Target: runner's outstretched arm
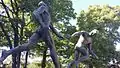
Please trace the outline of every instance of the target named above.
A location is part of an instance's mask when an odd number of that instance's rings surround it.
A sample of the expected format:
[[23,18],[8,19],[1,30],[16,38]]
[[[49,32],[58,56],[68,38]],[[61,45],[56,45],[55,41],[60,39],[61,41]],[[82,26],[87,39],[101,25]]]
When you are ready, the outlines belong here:
[[50,28],[53,32],[54,33],[58,36],[58,37],[63,39],[63,36],[54,28],[52,24],[50,24]]

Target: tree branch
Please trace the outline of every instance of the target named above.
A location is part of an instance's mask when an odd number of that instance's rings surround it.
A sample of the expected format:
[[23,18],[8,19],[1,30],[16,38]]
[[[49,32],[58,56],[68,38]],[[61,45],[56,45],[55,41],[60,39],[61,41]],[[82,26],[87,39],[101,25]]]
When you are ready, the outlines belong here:
[[5,18],[9,18],[8,17],[1,14],[0,15],[1,16]]
[[[9,7],[5,5],[6,9],[7,8],[12,14],[13,12]],[[1,5],[4,3],[0,2]]]
[[11,21],[11,25],[13,29],[14,31],[15,29],[15,28],[14,24],[13,24],[9,13],[7,9],[5,4],[4,4],[3,0],[1,0],[2,5],[4,8],[10,21]]
[[10,0],[13,11],[14,13],[15,11],[12,0]]
[[2,31],[4,34],[9,44],[7,44],[11,47],[9,48],[12,49],[12,44],[10,39],[7,33],[4,29],[2,22],[0,20],[0,26],[2,30]]
[[16,0],[14,0],[15,4],[15,6],[17,10],[16,12],[20,11],[19,10],[19,8]]
[[25,25],[25,23],[24,12],[22,14],[22,21],[20,33],[20,43],[22,41],[23,37],[23,29]]

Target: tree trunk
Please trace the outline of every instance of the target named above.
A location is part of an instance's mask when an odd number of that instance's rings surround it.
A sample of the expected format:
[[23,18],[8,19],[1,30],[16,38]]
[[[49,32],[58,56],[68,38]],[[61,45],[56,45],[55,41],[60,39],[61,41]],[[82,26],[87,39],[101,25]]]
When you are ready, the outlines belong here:
[[17,57],[17,68],[20,68],[20,62],[21,64],[20,60],[21,58],[21,53],[22,52],[18,53],[16,59]]
[[47,47],[45,47],[45,49],[43,53],[43,55],[42,66],[40,67],[45,68],[46,66],[46,59],[47,55],[46,57],[47,49]]
[[27,65],[28,61],[27,63],[29,52],[28,50],[26,53],[25,59],[25,63],[24,68],[27,68]]
[[[19,40],[18,33],[19,35],[18,30],[18,22],[16,22],[17,24],[16,25],[16,29],[14,29],[14,48],[18,46]],[[14,54],[13,57],[13,68],[16,67],[14,68],[19,68],[18,64],[19,66],[19,64],[16,63],[18,62],[19,63],[21,61],[17,61],[17,56],[18,56],[19,52],[18,54]]]
[[16,61],[16,54],[12,54],[12,68],[17,68],[16,65],[17,64]]

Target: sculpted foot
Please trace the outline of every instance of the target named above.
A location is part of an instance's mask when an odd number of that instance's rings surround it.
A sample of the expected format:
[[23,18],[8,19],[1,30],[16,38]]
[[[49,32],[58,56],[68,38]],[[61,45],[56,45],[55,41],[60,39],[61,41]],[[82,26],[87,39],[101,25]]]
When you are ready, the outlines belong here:
[[0,63],[1,65],[6,58],[7,56],[7,51],[5,50],[3,50],[0,58]]

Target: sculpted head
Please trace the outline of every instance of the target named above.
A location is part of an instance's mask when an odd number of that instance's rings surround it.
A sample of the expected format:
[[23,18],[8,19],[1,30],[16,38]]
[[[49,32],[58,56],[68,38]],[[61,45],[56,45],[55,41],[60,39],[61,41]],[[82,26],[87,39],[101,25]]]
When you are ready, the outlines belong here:
[[42,5],[46,6],[46,4],[42,1],[41,0],[38,4],[38,6],[42,6]]
[[40,1],[38,4],[38,6],[44,6],[48,9],[47,3],[46,5],[43,1]]

